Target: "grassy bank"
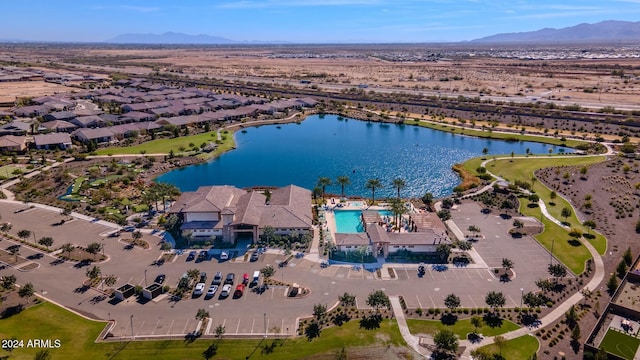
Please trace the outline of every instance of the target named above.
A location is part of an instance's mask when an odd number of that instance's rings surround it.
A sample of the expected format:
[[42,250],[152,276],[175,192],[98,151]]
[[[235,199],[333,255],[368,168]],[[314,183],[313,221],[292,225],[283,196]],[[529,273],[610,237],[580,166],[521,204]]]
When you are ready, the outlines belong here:
[[[122,147],[115,147],[96,150],[97,155],[115,155],[138,154],[146,153],[147,154],[168,154],[172,151],[176,154],[184,152],[191,154],[194,149],[200,150],[201,144],[211,142],[215,143],[218,139],[216,131],[194,135],[165,139],[159,139],[153,140],[132,146]],[[215,151],[221,151],[222,148],[226,148],[227,150],[235,145],[231,131],[227,133],[221,133],[221,137],[222,143],[219,144]]]
[[465,135],[489,139],[495,139],[511,141],[527,141],[574,148],[587,142],[573,139],[565,139],[564,141],[560,138],[549,136],[539,136],[515,133],[494,132],[487,129],[485,131],[458,127],[450,125],[421,120],[419,121],[407,121],[404,123],[411,125],[416,125],[436,130],[443,131],[455,134]]
[[[376,351],[383,352],[389,346],[406,347],[395,321],[385,319],[378,330],[364,330],[359,328],[359,322],[353,320],[340,327],[323,329],[319,338],[308,341],[306,337],[276,341],[272,353],[262,351],[263,347],[274,344],[274,340],[251,339],[235,340],[223,339],[219,341],[212,339],[189,342],[176,340],[94,343],[95,340],[104,327],[106,323],[87,320],[50,303],[43,303],[23,311],[0,322],[0,336],[4,339],[15,337],[19,339],[57,339],[61,340],[61,348],[48,350],[54,359],[141,359],[201,359],[203,351],[216,342],[218,346],[216,358],[233,359],[262,358],[287,360],[325,354],[332,358],[343,346],[347,352]],[[25,347],[11,352],[0,350],[0,356],[10,355],[12,359],[32,359],[39,349]]]

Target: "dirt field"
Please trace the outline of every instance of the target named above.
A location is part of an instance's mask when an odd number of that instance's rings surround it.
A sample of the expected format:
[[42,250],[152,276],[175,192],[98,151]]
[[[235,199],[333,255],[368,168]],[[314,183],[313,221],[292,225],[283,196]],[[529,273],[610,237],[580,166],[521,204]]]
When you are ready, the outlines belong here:
[[5,82],[0,84],[0,103],[6,103],[15,101],[16,98],[21,97],[36,97],[55,94],[61,92],[69,92],[77,89],[58,84],[50,83],[42,81],[25,81],[21,82]]
[[[631,70],[627,70],[629,78],[613,74],[613,70],[619,68],[636,69],[640,68],[640,59],[590,60],[527,60],[466,57],[434,61],[398,62],[383,60],[375,49],[358,52],[354,49],[303,49],[296,51],[288,50],[256,48],[257,49],[189,50],[174,51],[168,50],[131,50],[117,51],[120,56],[140,57],[159,65],[165,70],[176,69],[185,72],[215,77],[250,77],[284,79],[310,79],[312,84],[336,84],[349,85],[367,84],[372,87],[389,87],[422,90],[431,90],[469,95],[480,94],[502,96],[516,95],[568,101],[582,101],[607,104],[613,103],[622,105],[637,104],[637,97],[640,93],[640,82]],[[98,50],[89,55],[104,56],[115,56],[114,51]],[[400,56],[397,52],[385,52],[383,57]],[[138,63],[141,59],[126,59],[121,63]],[[423,53],[430,51],[425,49],[417,52]]]

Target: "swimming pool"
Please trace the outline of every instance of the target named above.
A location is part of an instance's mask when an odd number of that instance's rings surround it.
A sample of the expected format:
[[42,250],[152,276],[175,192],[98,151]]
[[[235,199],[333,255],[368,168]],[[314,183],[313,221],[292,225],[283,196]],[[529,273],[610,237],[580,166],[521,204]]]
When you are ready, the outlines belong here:
[[[361,218],[362,210],[338,210],[334,212],[337,233],[360,233],[364,232],[364,228],[361,222]],[[381,210],[377,212],[379,212],[381,216],[392,216],[392,212],[388,210]]]

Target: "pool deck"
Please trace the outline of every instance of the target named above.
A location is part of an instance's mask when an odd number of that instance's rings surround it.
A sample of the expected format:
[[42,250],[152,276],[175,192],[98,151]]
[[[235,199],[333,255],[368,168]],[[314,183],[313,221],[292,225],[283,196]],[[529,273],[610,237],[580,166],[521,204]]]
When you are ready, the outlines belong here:
[[[335,236],[337,231],[335,215],[334,211],[355,210],[390,210],[386,203],[382,202],[377,205],[371,206],[366,206],[366,200],[354,200],[352,201],[348,200],[341,203],[339,198],[328,198],[325,202],[325,206],[324,215],[326,224],[324,226],[324,230],[329,232],[330,237],[325,239],[335,243]],[[414,208],[412,208],[410,213],[420,212],[421,211]],[[338,204],[344,204],[341,206]],[[400,231],[404,233],[404,230]]]

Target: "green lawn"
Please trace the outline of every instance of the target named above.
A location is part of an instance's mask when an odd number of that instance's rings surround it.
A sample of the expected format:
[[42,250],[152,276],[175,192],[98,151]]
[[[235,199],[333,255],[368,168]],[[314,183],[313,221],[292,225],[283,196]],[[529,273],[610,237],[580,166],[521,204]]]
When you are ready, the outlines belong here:
[[[126,147],[117,147],[100,149],[95,152],[99,155],[141,154],[142,152],[149,154],[169,154],[172,149],[177,154],[181,152],[179,148],[183,148],[187,151],[192,149],[188,144],[194,144],[199,151],[201,143],[215,142],[217,139],[217,133],[213,130],[212,132],[174,138],[152,140],[138,145]],[[222,137],[225,137],[224,143],[233,142],[233,138],[232,133],[221,134]],[[219,144],[218,147],[222,147],[226,144]]]
[[601,343],[601,347],[605,349],[608,352],[629,360],[634,359],[635,354],[640,344],[640,339],[633,337],[612,329],[609,329],[606,334]]
[[[462,339],[466,339],[468,333],[474,332],[475,328],[471,325],[470,318],[459,320],[452,325],[444,325],[440,320],[435,320],[407,319],[407,324],[411,333],[414,334],[434,334],[443,329],[448,329],[452,331]],[[503,320],[501,327],[490,327],[485,324],[481,327],[477,329],[479,333],[485,336],[493,336],[516,330],[520,327],[516,324],[507,320]]]
[[[54,359],[66,359],[99,358],[94,356],[95,348],[94,340],[105,326],[104,322],[88,321],[50,303],[43,303],[32,307],[16,315],[0,321],[0,338],[7,339],[14,337],[18,339],[60,339],[61,347],[50,351]],[[11,359],[32,359],[38,349],[27,349],[25,343],[25,348],[12,351]],[[5,356],[9,354],[6,350],[0,350],[0,356]]]
[[[587,249],[581,244],[575,241],[568,235],[568,231],[543,217],[538,207],[529,208],[529,201],[525,198],[520,198],[520,212],[524,214],[541,220],[545,226],[545,231],[535,238],[550,251],[553,242],[553,253],[561,261],[573,272],[578,274],[584,271],[585,261],[591,257]],[[604,157],[599,156],[591,157],[577,157],[565,158],[556,157],[550,158],[524,158],[511,160],[507,159],[494,161],[487,163],[487,169],[491,172],[502,177],[511,182],[518,180],[531,183],[534,171],[538,169],[553,166],[586,165],[603,161]],[[550,196],[551,190],[539,181],[535,181],[533,188],[538,196],[546,203],[549,213],[561,221],[565,220],[560,215],[562,207],[571,208],[570,204],[559,196],[554,199],[555,206],[550,206],[551,201]],[[590,230],[579,223],[574,210],[571,216],[566,219],[572,227],[578,228],[585,232],[592,232],[596,237],[592,240],[581,239],[581,241],[590,241],[601,255],[606,251],[606,239],[601,235]],[[475,169],[478,162],[477,158],[464,166]]]
[[444,131],[456,134],[461,134],[483,138],[509,140],[516,139],[519,141],[526,141],[550,144],[553,145],[564,145],[568,147],[575,147],[586,142],[572,139],[567,139],[563,141],[559,138],[540,136],[525,135],[513,133],[507,133],[493,132],[454,127],[447,124],[442,124],[422,121],[418,122],[412,121],[406,121],[406,125],[415,125],[441,131]]
[[[61,348],[49,350],[53,359],[138,359],[143,360],[170,359],[202,359],[202,352],[217,340],[199,340],[192,343],[179,340],[93,343],[104,327],[105,323],[86,320],[50,303],[44,303],[33,307],[0,322],[0,335],[4,340],[13,337],[24,339],[34,338],[45,339],[60,339],[62,344]],[[327,354],[326,358],[333,358],[335,353],[343,347],[348,351],[354,348],[377,347],[383,352],[387,345],[406,347],[395,321],[384,320],[379,329],[368,331],[359,328],[359,322],[353,320],[340,327],[323,329],[319,338],[308,341],[304,337],[281,341],[271,354],[262,354],[262,345],[272,344],[273,340],[232,340],[224,339],[219,343],[216,358],[233,359],[259,358],[287,360],[293,358],[303,358],[319,354]],[[25,348],[12,351],[11,359],[32,359],[37,350]],[[10,354],[0,349],[0,357]]]
[[534,336],[527,335],[507,341],[506,341],[501,351],[495,344],[488,345],[480,348],[481,349],[486,350],[492,353],[501,353],[504,358],[508,360],[529,360],[533,354],[537,352],[539,348],[539,342]]
[[86,177],[82,176],[75,179],[73,184],[72,187],[70,194],[78,194],[79,191],[82,185],[87,179]]

